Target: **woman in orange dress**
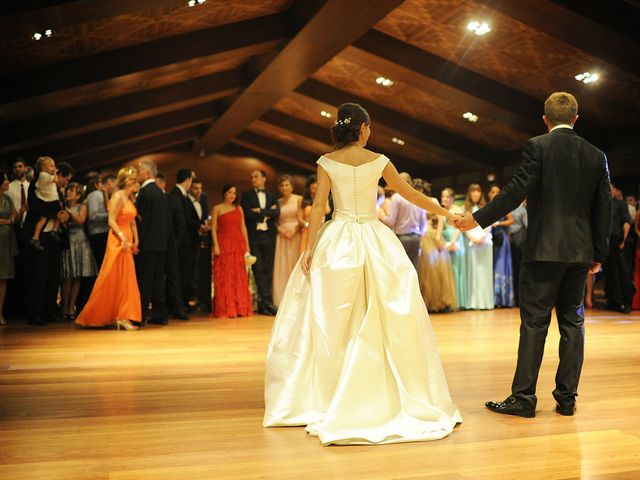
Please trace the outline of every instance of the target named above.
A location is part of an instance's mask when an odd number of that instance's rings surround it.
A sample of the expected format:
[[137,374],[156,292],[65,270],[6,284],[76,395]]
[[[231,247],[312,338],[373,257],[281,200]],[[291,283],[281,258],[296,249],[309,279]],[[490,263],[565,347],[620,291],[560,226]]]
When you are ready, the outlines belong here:
[[90,297],[87,303],[75,323],[82,326],[99,327],[115,324],[118,329],[137,330],[131,322],[141,322],[141,303],[133,256],[137,253],[138,243],[138,235],[135,220],[137,212],[133,202],[133,195],[139,188],[136,169],[132,167],[125,167],[119,171],[117,178],[118,191],[114,193],[109,203],[109,224],[110,228],[104,260]]

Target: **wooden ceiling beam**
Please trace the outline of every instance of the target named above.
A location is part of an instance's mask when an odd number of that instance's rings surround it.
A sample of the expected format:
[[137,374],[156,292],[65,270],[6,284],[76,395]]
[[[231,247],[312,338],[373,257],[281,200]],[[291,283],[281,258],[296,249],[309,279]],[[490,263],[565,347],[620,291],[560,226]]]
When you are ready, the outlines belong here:
[[150,118],[127,123],[113,127],[95,131],[68,139],[41,146],[24,151],[18,151],[14,153],[28,159],[42,155],[48,155],[61,160],[70,160],[76,157],[117,144],[152,136],[160,132],[165,132],[184,128],[195,125],[203,125],[209,123],[216,114],[215,104],[205,104],[155,116]]
[[216,62],[263,53],[274,48],[290,35],[285,18],[281,15],[276,14],[241,22],[200,30],[124,48],[118,49],[68,61],[39,67],[0,77],[0,83],[4,86],[0,91],[0,105],[61,91],[126,75],[206,56],[212,62]]
[[392,125],[395,129],[403,131],[409,135],[422,141],[439,147],[453,153],[463,166],[476,169],[490,169],[499,167],[499,163],[496,159],[497,152],[450,132],[408,116],[396,111],[379,105],[374,102],[310,78],[296,90],[296,92],[333,105],[339,105],[346,102],[354,102],[363,105],[368,111],[374,123],[378,121],[387,126]]
[[498,0],[476,0],[480,3],[495,11],[502,13],[533,28],[619,68],[633,74],[640,75],[640,43],[637,36],[635,43],[627,37],[619,34],[550,0],[521,0],[517,2]]
[[293,160],[302,168],[309,167],[315,170],[315,162],[319,157],[319,153],[310,151],[278,140],[274,138],[265,136],[255,132],[246,130],[237,136],[237,140],[251,144],[259,148],[272,152],[273,156],[283,155]]
[[283,172],[298,174],[307,176],[315,171],[315,166],[304,164],[295,160],[282,155],[274,156],[265,149],[256,148],[248,142],[238,141],[234,139],[231,143],[226,144],[218,153],[229,156],[252,157],[258,159]]
[[319,68],[371,28],[400,4],[403,0],[352,0],[348,2],[341,0],[328,0],[299,32],[266,67],[236,101],[206,133],[200,141],[201,146],[214,151],[218,150],[271,108],[278,101],[299,86]]
[[176,3],[175,0],[110,0],[106,2],[102,0],[83,0],[79,1],[59,0],[19,0],[0,7],[0,29],[3,33],[3,38],[29,37],[35,32],[45,28],[58,29],[72,25],[97,21],[107,18],[151,7],[156,7],[160,4]]
[[104,128],[208,102],[234,94],[246,84],[241,68],[196,78],[164,87],[138,92],[64,110],[28,120],[5,125],[0,130],[0,154],[20,149],[25,149]]
[[[279,111],[271,110],[261,117],[261,120],[299,135],[324,143],[330,142],[330,134],[326,129],[306,121]],[[370,141],[370,147],[375,151],[379,153],[384,154],[391,159],[400,168],[409,169],[413,171],[417,169],[430,171],[432,167],[403,156],[396,154],[391,154],[382,147]],[[324,152],[313,152],[318,156]]]
[[105,164],[110,164],[141,155],[158,151],[176,145],[182,144],[193,141],[198,135],[201,130],[197,127],[192,127],[182,130],[160,134],[149,138],[111,147],[82,156],[76,158],[69,162],[76,168],[81,169],[95,168]]
[[[375,30],[372,30],[365,35],[342,53],[341,57],[372,69],[387,72],[392,79],[392,72],[405,83],[424,89],[425,78],[434,80],[441,85],[441,90],[429,92],[466,106],[466,110],[492,119],[532,136],[546,133],[546,129],[541,118],[544,107],[543,101],[473,71]],[[600,138],[604,128],[588,120],[580,120],[581,131],[589,138]]]
[[341,58],[364,65],[373,70],[386,72],[390,78],[397,78],[403,82],[420,89],[425,89],[425,79],[435,80],[441,86],[440,90],[433,91],[433,82],[429,82],[429,93],[449,99],[467,110],[505,124],[532,135],[542,133],[544,125],[540,120],[541,102],[508,86],[472,71],[431,53],[401,41],[376,30],[372,30],[355,42],[353,48],[349,48],[340,54]]

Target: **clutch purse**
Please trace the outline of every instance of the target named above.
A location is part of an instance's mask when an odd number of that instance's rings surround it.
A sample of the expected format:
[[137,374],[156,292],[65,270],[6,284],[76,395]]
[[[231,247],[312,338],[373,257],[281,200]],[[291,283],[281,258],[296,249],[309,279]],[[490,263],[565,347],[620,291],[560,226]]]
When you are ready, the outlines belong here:
[[245,261],[245,265],[248,267],[251,266],[256,263],[257,259],[258,258],[248,253],[246,253],[244,257]]

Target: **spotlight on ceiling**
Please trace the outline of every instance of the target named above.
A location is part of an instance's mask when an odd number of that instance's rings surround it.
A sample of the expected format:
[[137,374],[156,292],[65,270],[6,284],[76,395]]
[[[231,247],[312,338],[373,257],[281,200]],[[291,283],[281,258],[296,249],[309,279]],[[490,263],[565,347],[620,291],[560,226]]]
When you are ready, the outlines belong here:
[[466,112],[461,116],[464,118],[469,121],[469,122],[474,123],[478,121],[478,116],[470,112]]
[[320,112],[321,116],[325,117],[326,118],[330,118],[333,116],[330,113],[323,110],[323,111]]
[[584,82],[582,83],[587,84],[595,82],[599,79],[599,75],[596,73],[591,73],[587,71],[577,75],[574,78],[579,81]]
[[37,41],[43,39],[43,37],[50,38],[52,37],[54,33],[52,29],[46,29],[45,28],[44,33],[36,32],[32,35],[32,39]]
[[491,31],[491,29],[487,23],[486,22],[472,21],[467,26],[467,30],[474,32],[476,35],[481,36]]
[[405,144],[405,141],[399,138],[393,137],[392,140],[392,142],[402,146],[403,145]]
[[387,78],[381,76],[376,78],[376,82],[377,84],[385,87],[388,87],[392,86],[394,82]]

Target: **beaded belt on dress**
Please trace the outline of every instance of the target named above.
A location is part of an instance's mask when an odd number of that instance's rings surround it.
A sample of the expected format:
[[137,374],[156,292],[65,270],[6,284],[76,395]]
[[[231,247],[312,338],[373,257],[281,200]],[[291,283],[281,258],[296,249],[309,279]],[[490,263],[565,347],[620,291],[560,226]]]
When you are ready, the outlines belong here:
[[336,209],[333,214],[332,219],[358,223],[364,223],[378,220],[376,213],[354,213],[342,211]]

